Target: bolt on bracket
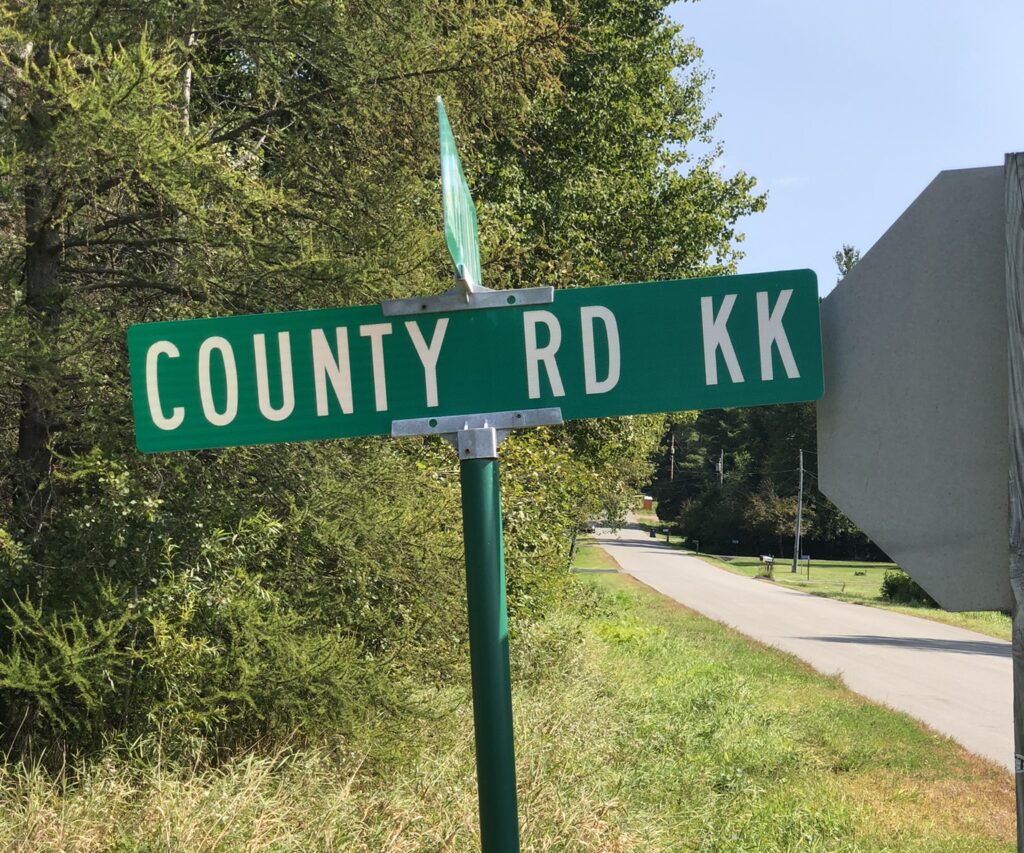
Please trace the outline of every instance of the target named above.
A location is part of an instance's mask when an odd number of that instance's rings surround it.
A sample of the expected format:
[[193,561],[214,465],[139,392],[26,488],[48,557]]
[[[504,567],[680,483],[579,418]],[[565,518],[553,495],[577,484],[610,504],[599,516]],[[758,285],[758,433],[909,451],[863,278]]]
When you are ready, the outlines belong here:
[[497,458],[497,448],[512,429],[561,424],[563,420],[560,407],[552,407],[477,414],[398,420],[392,422],[392,437],[428,435],[441,435],[455,447],[461,459]]

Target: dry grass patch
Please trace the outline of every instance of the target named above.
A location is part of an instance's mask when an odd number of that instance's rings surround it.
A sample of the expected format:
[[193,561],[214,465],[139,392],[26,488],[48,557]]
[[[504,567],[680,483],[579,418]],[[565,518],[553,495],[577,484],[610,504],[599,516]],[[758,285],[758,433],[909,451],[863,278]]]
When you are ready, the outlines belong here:
[[925,843],[921,835],[960,840],[949,850],[1010,850],[1015,832],[1015,806],[1012,786],[1007,784],[1007,773],[964,752],[963,757],[964,775],[960,778],[923,779],[909,774],[877,772],[866,776],[856,775],[847,777],[839,783],[846,795],[862,807],[864,828],[873,830],[881,838],[905,838],[908,849],[913,849],[915,836],[919,845]]

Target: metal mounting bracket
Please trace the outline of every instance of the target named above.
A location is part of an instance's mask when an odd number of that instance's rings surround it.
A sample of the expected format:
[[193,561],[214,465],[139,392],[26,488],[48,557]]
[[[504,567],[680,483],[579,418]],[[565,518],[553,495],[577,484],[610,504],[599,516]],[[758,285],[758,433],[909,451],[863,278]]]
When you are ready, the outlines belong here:
[[513,429],[538,426],[562,424],[563,420],[560,407],[547,408],[464,415],[398,420],[392,422],[392,437],[428,435],[442,435],[457,449],[460,459],[497,459],[497,448]]
[[383,316],[398,316],[459,311],[547,304],[553,303],[555,288],[548,286],[508,290],[496,290],[474,285],[457,278],[455,287],[436,295],[388,300],[381,303]]

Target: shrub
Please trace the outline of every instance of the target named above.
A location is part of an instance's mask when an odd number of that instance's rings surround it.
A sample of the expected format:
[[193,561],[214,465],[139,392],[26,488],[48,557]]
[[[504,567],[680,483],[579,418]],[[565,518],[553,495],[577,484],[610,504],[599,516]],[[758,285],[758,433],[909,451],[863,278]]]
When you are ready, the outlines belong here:
[[153,730],[159,733],[167,753],[180,759],[218,759],[227,749],[248,748],[267,738],[276,743],[297,737],[308,742],[329,735],[356,735],[372,714],[398,705],[393,698],[398,686],[346,636],[308,623],[254,576],[237,567],[211,579],[181,572],[169,573],[146,596],[134,598],[105,586],[98,598],[67,614],[42,602],[20,600],[5,606],[7,648],[0,652],[0,696],[13,748],[26,753],[67,749],[75,753],[97,749],[111,734],[133,739]]
[[881,589],[881,598],[895,603],[916,604],[923,604],[928,606],[937,607],[937,602],[918,584],[908,575],[899,569],[885,572]]

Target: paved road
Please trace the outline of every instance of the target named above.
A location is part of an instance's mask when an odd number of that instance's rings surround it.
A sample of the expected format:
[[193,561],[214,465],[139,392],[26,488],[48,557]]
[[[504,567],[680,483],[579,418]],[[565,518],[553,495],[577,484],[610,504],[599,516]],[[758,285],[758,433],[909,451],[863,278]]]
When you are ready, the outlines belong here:
[[599,529],[597,540],[630,575],[687,606],[759,640],[800,657],[822,673],[839,675],[852,690],[873,700],[905,712],[958,741],[969,750],[1012,769],[1013,761],[1011,644],[956,627],[885,610],[829,600],[728,572],[651,539],[641,529],[627,528],[616,533]]

